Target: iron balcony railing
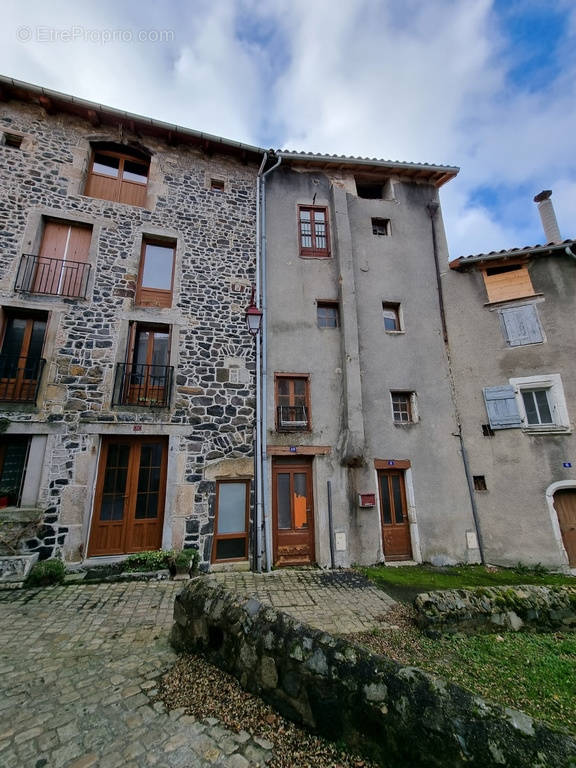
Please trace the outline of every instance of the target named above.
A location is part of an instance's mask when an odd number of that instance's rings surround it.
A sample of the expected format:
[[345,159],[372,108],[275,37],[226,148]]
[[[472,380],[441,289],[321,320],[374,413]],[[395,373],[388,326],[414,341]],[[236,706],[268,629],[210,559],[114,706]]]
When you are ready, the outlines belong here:
[[21,292],[46,295],[56,295],[68,298],[86,298],[91,265],[83,262],[65,260],[34,255],[24,254],[20,263],[16,281],[15,290]]
[[148,407],[167,407],[170,403],[174,367],[157,365],[118,363],[116,370],[114,390],[113,405],[134,405]]
[[46,362],[43,358],[29,357],[22,357],[14,355],[6,355],[0,354],[0,401],[8,402],[35,403],[42,374]]
[[278,406],[277,411],[277,423],[279,431],[306,430],[308,427],[308,415],[306,406],[301,405],[295,406]]

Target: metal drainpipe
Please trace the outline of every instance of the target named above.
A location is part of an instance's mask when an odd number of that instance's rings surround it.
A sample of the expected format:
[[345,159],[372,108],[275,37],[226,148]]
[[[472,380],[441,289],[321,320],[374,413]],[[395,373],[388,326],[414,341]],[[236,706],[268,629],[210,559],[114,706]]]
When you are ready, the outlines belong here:
[[439,305],[443,336],[447,358],[451,392],[456,417],[460,447],[469,494],[481,563],[485,564],[484,550],[478,512],[467,454],[462,433],[462,427],[457,404],[447,329],[443,291],[441,280],[436,229],[436,218],[439,208],[439,203],[432,203],[427,206],[431,222],[434,260],[438,292]]
[[270,573],[272,565],[272,534],[268,492],[268,474],[266,438],[267,432],[267,304],[266,261],[267,240],[266,229],[266,177],[272,172],[278,168],[283,158],[279,156],[276,163],[261,175],[261,225],[260,229],[261,245],[260,251],[261,255],[260,263],[261,267],[262,326],[261,335],[262,340],[261,399],[261,462],[260,469],[262,480],[262,503],[264,530],[264,536],[266,556],[266,570]]
[[[259,333],[255,338],[256,392],[255,413],[256,419],[254,465],[254,489],[255,493],[254,538],[253,566],[258,573],[262,571],[262,554],[260,533],[263,519],[262,508],[263,491],[262,486],[261,459],[261,421],[262,417],[261,394],[261,337]],[[261,176],[269,155],[265,152],[257,177],[256,200],[257,215],[256,220],[256,263],[255,288],[256,302],[260,304],[260,221],[260,186]]]

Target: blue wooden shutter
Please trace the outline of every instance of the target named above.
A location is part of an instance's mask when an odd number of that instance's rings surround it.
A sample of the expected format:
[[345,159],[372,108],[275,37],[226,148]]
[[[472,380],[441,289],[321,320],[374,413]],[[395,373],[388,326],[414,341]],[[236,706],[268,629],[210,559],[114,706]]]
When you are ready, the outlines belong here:
[[517,404],[514,387],[510,385],[492,387],[484,388],[484,397],[490,425],[493,429],[499,429],[518,428],[522,426],[521,419]]
[[535,305],[525,305],[518,307],[501,309],[500,312],[504,332],[507,343],[511,346],[517,346],[535,343],[544,341]]

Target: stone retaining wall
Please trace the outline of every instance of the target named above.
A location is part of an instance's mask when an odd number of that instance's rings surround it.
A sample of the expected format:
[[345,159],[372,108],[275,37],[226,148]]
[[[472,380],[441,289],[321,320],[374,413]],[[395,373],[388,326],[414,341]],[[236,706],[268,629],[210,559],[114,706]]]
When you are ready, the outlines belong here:
[[403,667],[391,660],[300,623],[288,615],[263,605],[253,598],[244,600],[201,576],[186,586],[176,599],[171,640],[177,650],[203,653],[210,661],[237,677],[244,688],[258,694],[284,715],[322,733],[331,739],[343,740],[379,760],[389,768],[421,767],[491,766],[561,768],[576,764],[576,741],[567,735],[557,732],[517,711],[493,705],[455,685],[433,677],[415,668]]
[[495,632],[503,630],[518,631],[576,631],[576,586],[528,586],[510,586],[438,591],[418,595],[414,603],[417,613],[417,622],[426,633],[432,635],[457,632]]

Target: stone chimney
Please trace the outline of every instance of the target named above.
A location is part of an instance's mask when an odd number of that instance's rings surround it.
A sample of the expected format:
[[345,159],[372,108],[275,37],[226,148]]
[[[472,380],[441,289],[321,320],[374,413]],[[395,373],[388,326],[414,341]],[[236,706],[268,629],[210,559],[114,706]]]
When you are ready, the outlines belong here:
[[562,241],[552,201],[551,200],[552,190],[544,190],[534,197],[534,202],[537,203],[545,235],[545,243],[559,243]]

